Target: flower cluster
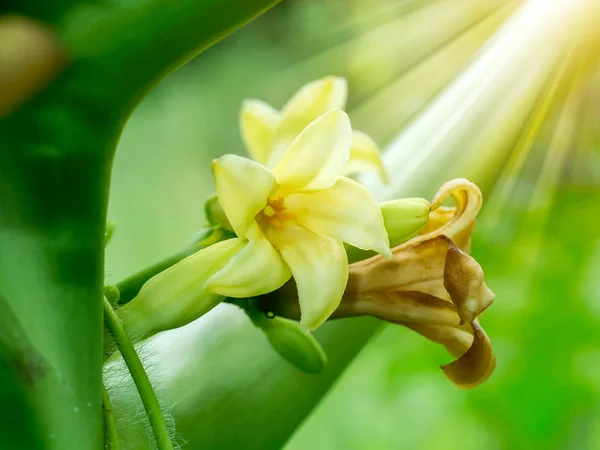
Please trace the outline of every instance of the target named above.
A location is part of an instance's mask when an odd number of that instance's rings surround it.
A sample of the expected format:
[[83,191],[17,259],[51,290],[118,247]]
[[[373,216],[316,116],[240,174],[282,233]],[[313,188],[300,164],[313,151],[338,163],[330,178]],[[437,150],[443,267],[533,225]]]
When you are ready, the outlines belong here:
[[[346,175],[365,170],[375,171],[386,178],[376,144],[364,133],[352,130],[350,119],[343,109],[348,91],[344,79],[329,77],[305,85],[279,112],[262,101],[250,100],[243,103],[240,120],[242,137],[253,159],[228,154],[212,162],[217,195],[206,204],[207,217],[218,230],[227,230],[234,235],[212,234],[215,242],[149,280],[133,301],[119,310],[126,331],[137,338],[189,323],[228,297],[245,309],[253,323],[262,330],[275,350],[298,367],[309,372],[319,372],[326,362],[323,352],[307,330],[314,330],[329,319],[368,315],[408,327],[443,345],[460,359],[442,368],[448,377],[459,386],[472,387],[487,379],[496,364],[488,338],[478,324],[478,316],[493,300],[493,293],[484,285],[482,268],[469,255],[472,226],[481,206],[481,193],[473,183],[460,179],[444,184],[431,203],[423,199],[398,199],[378,204],[366,188]],[[453,209],[441,206],[449,195],[457,202]],[[261,310],[282,316],[275,320],[266,319]],[[285,318],[300,320],[301,327]]]

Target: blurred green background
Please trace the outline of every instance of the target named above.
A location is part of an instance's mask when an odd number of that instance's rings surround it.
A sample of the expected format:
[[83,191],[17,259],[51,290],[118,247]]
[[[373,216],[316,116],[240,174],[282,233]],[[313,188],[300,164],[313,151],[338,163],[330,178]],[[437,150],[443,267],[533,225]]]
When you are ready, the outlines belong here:
[[[452,359],[443,348],[402,327],[386,326],[365,348],[288,443],[286,449],[515,449],[600,449],[600,285],[597,280],[600,269],[600,184],[598,75],[589,63],[576,85],[571,86],[571,76],[564,79],[566,95],[559,95],[524,154],[527,161],[516,170],[510,163],[539,105],[547,96],[550,72],[531,111],[516,127],[517,133],[501,145],[505,151],[497,170],[481,179],[489,202],[475,231],[473,254],[485,270],[487,283],[496,294],[496,301],[482,319],[497,355],[498,367],[490,381],[472,391],[457,390],[436,367]],[[213,189],[209,160],[225,153],[245,153],[238,130],[238,113],[243,98],[260,98],[279,108],[303,83],[330,74],[346,76],[350,87],[348,110],[354,126],[371,134],[384,148],[409,126],[471,64],[490,37],[522,6],[520,1],[490,0],[328,0],[301,0],[282,3],[166,78],[141,104],[127,124],[118,149],[114,168],[109,215],[118,228],[107,254],[107,282],[114,282],[182,248],[204,223],[203,202]],[[484,145],[495,134],[467,128],[457,146]],[[428,182],[428,190],[410,194],[429,197],[447,178]],[[495,111],[489,110],[485,119],[494,124]]]

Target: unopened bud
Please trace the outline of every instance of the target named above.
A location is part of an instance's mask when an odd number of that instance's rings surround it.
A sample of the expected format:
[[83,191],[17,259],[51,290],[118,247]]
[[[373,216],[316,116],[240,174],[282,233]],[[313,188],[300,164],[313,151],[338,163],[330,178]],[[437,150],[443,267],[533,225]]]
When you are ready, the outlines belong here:
[[313,374],[318,374],[322,372],[326,365],[326,355],[318,342],[312,334],[302,328],[299,323],[291,320],[276,316],[267,316],[264,312],[254,309],[246,309],[246,311],[255,326],[256,326],[264,332],[270,344],[277,353],[287,361],[302,371]]
[[117,312],[123,321],[123,325],[131,339],[135,339],[149,336],[159,332],[180,327],[189,323],[206,313],[222,301],[226,297],[205,291],[204,286],[207,280],[226,265],[228,261],[244,247],[245,243],[238,239],[230,239],[219,242],[197,252],[150,279],[145,283],[139,293],[132,301],[121,308]]
[[406,198],[379,203],[384,220],[385,227],[390,241],[390,245],[392,248],[405,242],[417,235],[425,226],[428,221],[430,209],[430,204],[427,200],[420,198]]

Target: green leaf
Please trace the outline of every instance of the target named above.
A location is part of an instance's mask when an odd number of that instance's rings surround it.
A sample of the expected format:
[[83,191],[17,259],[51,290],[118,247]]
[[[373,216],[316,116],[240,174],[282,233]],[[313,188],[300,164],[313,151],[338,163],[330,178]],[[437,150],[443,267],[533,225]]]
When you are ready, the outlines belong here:
[[[84,450],[101,448],[103,439],[101,412],[102,316],[105,228],[111,165],[115,146],[124,122],[143,95],[164,75],[274,4],[276,0],[184,0],[180,1],[154,0],[80,2],[31,0],[9,3],[11,12],[47,21],[62,46],[58,53],[68,55],[68,63],[60,75],[34,98],[21,100],[21,105],[0,123],[0,288],[28,338],[52,367],[35,386],[35,410],[46,450]],[[12,45],[22,47],[24,56],[31,47],[27,35]]]
[[47,368],[46,364],[31,345],[13,314],[4,298],[0,294],[0,403],[5,411],[11,412],[9,414],[5,414],[0,422],[0,449],[12,449],[25,448],[34,450],[43,448],[32,407],[32,387],[43,375]]

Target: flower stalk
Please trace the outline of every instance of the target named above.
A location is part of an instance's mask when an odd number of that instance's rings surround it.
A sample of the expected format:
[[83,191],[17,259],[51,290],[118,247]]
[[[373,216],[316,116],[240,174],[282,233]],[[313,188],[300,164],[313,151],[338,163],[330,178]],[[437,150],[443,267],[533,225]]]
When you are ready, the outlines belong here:
[[170,439],[169,432],[156,395],[145,370],[134,347],[122,326],[121,322],[108,300],[104,297],[104,318],[106,326],[117,346],[130,373],[144,406],[157,446],[159,450],[173,450],[173,445]]

